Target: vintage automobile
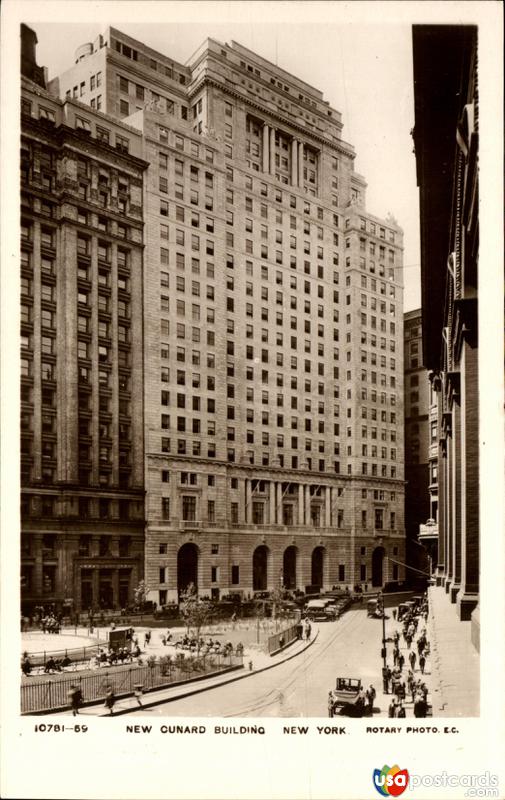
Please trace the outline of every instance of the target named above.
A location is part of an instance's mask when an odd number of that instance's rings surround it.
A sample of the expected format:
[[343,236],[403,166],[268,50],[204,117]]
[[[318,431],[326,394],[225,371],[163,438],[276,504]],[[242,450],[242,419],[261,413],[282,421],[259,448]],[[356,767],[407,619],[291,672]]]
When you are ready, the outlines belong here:
[[364,710],[364,694],[362,690],[362,686],[361,679],[346,678],[338,677],[336,680],[336,688],[329,693],[328,704],[329,716],[344,715],[355,717],[362,717]]
[[310,600],[306,605],[303,612],[306,617],[313,621],[327,621],[334,620],[337,616],[334,605],[334,598],[330,597],[325,599],[321,598]]

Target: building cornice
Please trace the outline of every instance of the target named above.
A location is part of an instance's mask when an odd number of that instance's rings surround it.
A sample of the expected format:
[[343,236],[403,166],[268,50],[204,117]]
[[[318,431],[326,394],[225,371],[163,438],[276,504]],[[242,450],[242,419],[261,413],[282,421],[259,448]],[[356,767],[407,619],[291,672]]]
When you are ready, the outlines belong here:
[[261,113],[263,117],[269,116],[272,120],[279,120],[288,128],[294,129],[306,139],[313,139],[326,146],[352,159],[356,157],[354,150],[348,149],[328,139],[314,131],[307,131],[306,128],[297,123],[277,110],[274,112],[266,107],[262,104],[258,103],[226,84],[209,75],[204,75],[188,92],[188,99],[191,103],[191,99],[205,84],[209,84],[223,91],[236,99],[240,100]]
[[114,147],[93,137],[89,134],[63,124],[54,126],[47,123],[41,125],[41,121],[27,115],[22,117],[21,136],[26,136],[34,134],[34,138],[43,139],[45,143],[62,148],[71,145],[78,147],[81,152],[88,151],[101,158],[105,155],[113,157],[116,162],[123,161],[138,171],[143,172],[149,167],[149,163],[143,159],[127,152],[121,151]]

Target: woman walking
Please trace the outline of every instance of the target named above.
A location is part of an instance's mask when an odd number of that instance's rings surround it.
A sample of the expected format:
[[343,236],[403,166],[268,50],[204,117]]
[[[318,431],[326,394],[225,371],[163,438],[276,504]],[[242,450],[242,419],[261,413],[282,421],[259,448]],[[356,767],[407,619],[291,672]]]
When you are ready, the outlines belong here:
[[115,702],[115,697],[113,687],[109,684],[106,691],[106,695],[104,704],[109,710],[111,715],[113,715],[113,709]]

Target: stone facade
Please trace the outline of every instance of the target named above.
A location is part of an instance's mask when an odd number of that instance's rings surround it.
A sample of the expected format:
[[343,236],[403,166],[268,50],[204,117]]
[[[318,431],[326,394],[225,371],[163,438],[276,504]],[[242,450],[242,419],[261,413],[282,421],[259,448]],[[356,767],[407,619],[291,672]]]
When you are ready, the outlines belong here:
[[[479,599],[479,501],[478,290],[478,147],[479,125],[477,50],[477,30],[474,26],[414,27],[414,67],[416,91],[416,124],[414,136],[421,194],[421,217],[423,325],[427,335],[424,354],[434,390],[438,396],[439,437],[438,470],[439,535],[437,581],[444,586],[451,602],[456,603],[461,620],[470,619]],[[478,642],[478,612],[472,634],[474,643]]]
[[423,364],[422,331],[421,309],[408,312],[404,315],[405,412],[405,471],[406,483],[405,506],[407,546],[407,562],[423,572],[429,569],[428,555],[436,561],[435,533],[438,516],[438,408],[437,395],[430,382],[429,374]]
[[366,182],[354,170],[354,149],[342,139],[342,116],[325,102],[322,93],[243,47],[207,40],[185,67],[112,28],[76,53],[76,64],[50,85],[67,103],[74,96],[137,129],[142,136],[142,158],[149,164],[144,181],[145,244],[143,281],[144,343],[143,383],[146,520],[145,576],[151,598],[161,605],[175,599],[191,580],[203,594],[220,597],[231,592],[245,595],[279,586],[377,585],[404,578],[403,351],[402,231],[394,219],[381,220],[366,211]]
[[134,589],[143,574],[144,541],[142,343],[142,176],[146,165],[141,159],[140,134],[73,101],[60,102],[42,88],[22,79],[21,158],[21,597],[23,610],[29,611],[37,604],[76,611],[82,607],[120,607],[132,601]]

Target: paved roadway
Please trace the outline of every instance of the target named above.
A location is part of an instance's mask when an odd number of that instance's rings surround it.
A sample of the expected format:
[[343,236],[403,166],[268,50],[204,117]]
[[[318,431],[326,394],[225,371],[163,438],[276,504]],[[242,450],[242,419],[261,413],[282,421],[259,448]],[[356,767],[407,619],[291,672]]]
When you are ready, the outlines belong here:
[[329,689],[335,687],[335,677],[340,676],[361,678],[365,687],[373,682],[378,694],[375,714],[387,715],[387,709],[382,698],[380,672],[382,664],[380,657],[382,626],[380,619],[367,618],[365,609],[352,609],[336,622],[320,623],[318,639],[305,652],[285,663],[264,672],[206,692],[146,709],[141,712],[145,716],[177,717],[182,716],[257,717],[327,717],[327,698]]

